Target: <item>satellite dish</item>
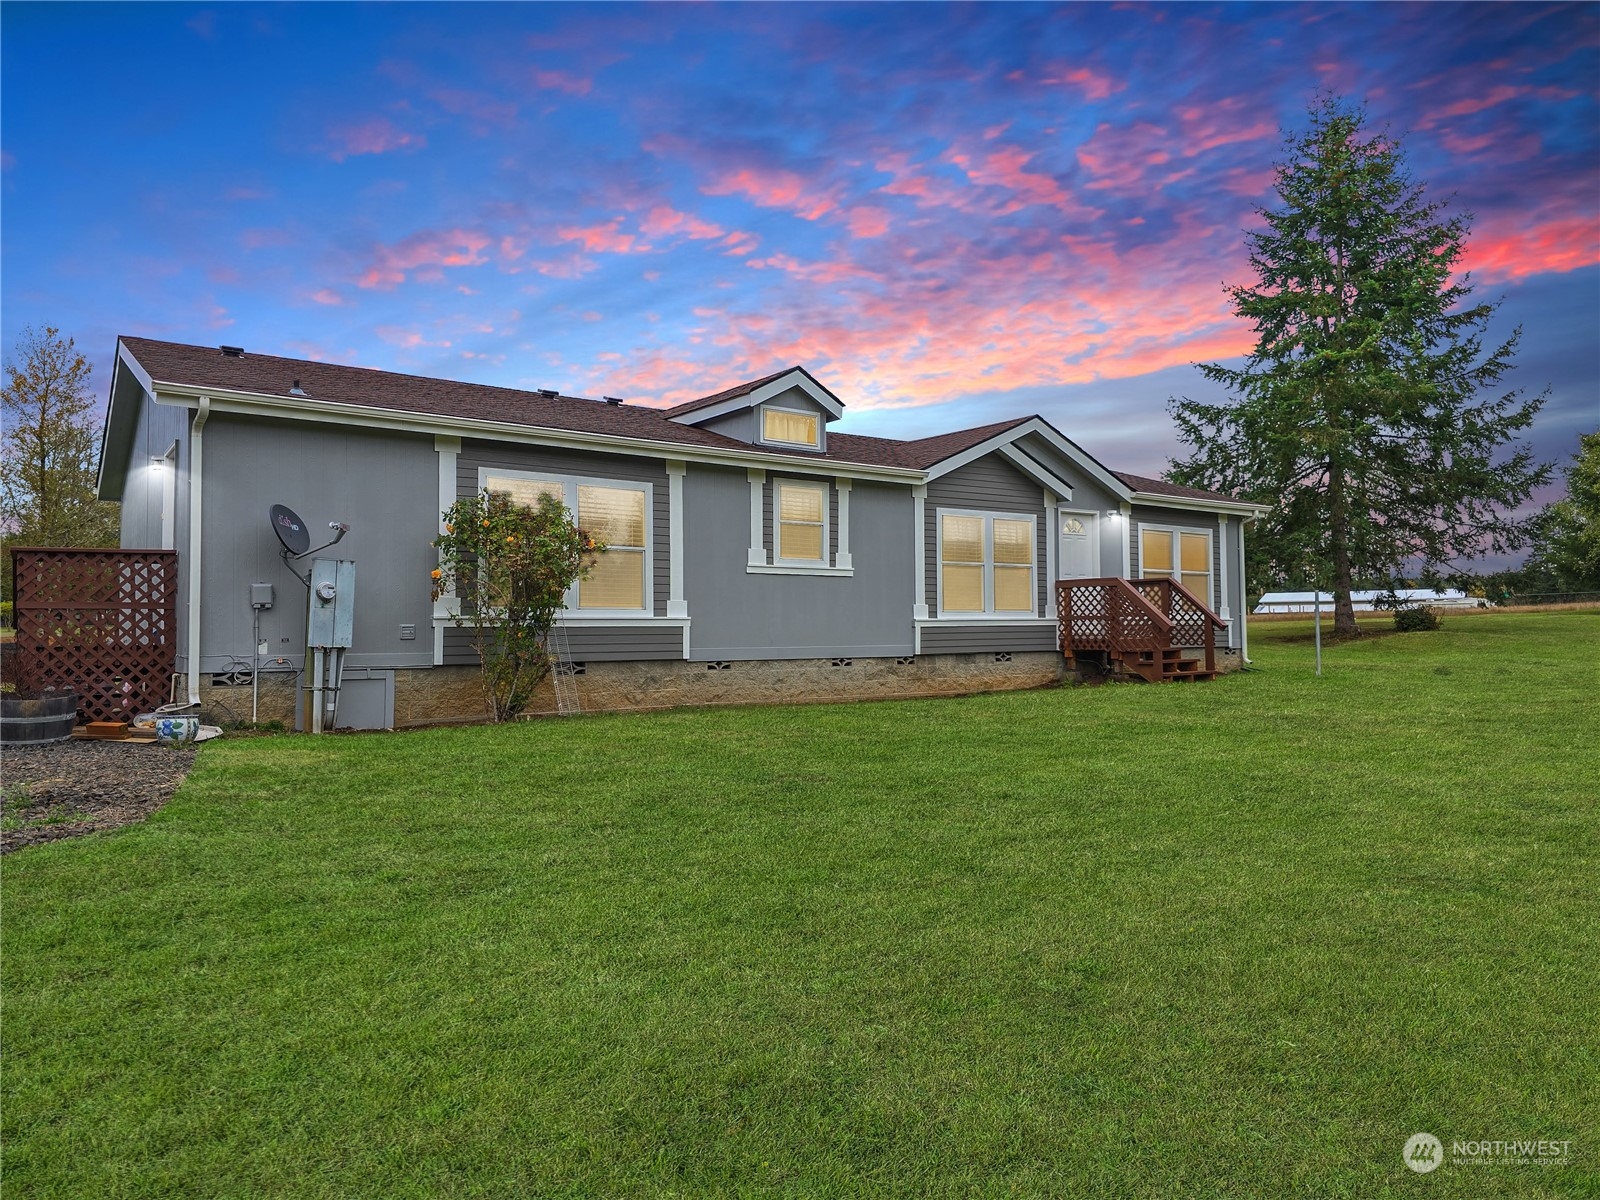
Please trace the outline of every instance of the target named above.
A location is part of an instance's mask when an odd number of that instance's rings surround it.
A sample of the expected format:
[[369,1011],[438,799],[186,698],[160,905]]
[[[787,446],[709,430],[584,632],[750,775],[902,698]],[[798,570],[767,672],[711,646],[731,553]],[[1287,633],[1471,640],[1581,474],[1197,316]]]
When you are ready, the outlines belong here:
[[273,531],[287,553],[292,557],[303,556],[309,550],[309,533],[305,524],[293,510],[284,505],[274,503],[268,512]]

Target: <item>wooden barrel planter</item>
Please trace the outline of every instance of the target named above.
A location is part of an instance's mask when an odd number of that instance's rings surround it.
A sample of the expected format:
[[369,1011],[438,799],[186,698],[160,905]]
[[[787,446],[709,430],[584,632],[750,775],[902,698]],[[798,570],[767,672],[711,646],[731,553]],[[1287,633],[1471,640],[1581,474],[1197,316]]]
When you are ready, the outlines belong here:
[[0,692],[0,744],[11,746],[45,744],[69,739],[77,722],[77,694],[71,691]]

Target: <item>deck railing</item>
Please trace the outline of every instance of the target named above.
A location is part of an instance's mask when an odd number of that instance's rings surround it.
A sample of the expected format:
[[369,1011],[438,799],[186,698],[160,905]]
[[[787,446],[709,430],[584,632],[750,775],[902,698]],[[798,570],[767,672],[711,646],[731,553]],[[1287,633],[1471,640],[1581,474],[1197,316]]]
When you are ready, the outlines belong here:
[[1214,629],[1226,629],[1226,624],[1179,582],[1168,577],[1129,580],[1119,577],[1061,580],[1056,585],[1059,644],[1064,655],[1074,657],[1076,651],[1157,651],[1174,647],[1198,647],[1204,650],[1207,671],[1215,671]]
[[1126,580],[1118,577],[1057,581],[1056,588],[1059,644],[1064,655],[1074,657],[1077,650],[1104,650],[1118,653],[1128,651],[1156,651],[1172,644],[1173,622]]

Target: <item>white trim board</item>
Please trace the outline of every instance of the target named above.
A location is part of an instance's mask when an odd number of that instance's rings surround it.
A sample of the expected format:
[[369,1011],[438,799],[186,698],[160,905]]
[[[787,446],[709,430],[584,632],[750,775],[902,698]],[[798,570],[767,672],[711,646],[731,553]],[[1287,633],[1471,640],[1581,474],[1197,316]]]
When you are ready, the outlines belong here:
[[746,409],[755,408],[793,388],[798,387],[835,419],[843,416],[843,404],[800,368],[794,368],[759,388],[724,401],[668,418],[676,423],[694,425]]
[[[208,392],[215,412],[430,434],[439,433],[497,441],[556,446],[723,465],[750,466],[752,462],[793,473],[901,482],[921,482],[925,473],[917,469],[871,465],[811,455],[786,455],[753,447],[749,450],[719,449],[673,442],[398,410],[320,400],[309,401],[222,389]],[[159,382],[154,403],[193,408],[201,389]]]

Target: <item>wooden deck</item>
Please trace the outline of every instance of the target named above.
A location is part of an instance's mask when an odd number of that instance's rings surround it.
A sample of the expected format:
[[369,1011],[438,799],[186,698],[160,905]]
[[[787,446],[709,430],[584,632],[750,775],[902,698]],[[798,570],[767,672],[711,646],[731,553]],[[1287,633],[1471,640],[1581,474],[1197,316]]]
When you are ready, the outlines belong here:
[[[1056,588],[1059,645],[1070,666],[1079,667],[1079,660],[1092,660],[1108,671],[1127,673],[1151,682],[1211,680],[1217,674],[1213,631],[1225,629],[1227,625],[1178,581],[1168,578],[1131,580],[1115,577],[1057,581]],[[1202,649],[1203,660],[1184,656],[1188,648]]]

